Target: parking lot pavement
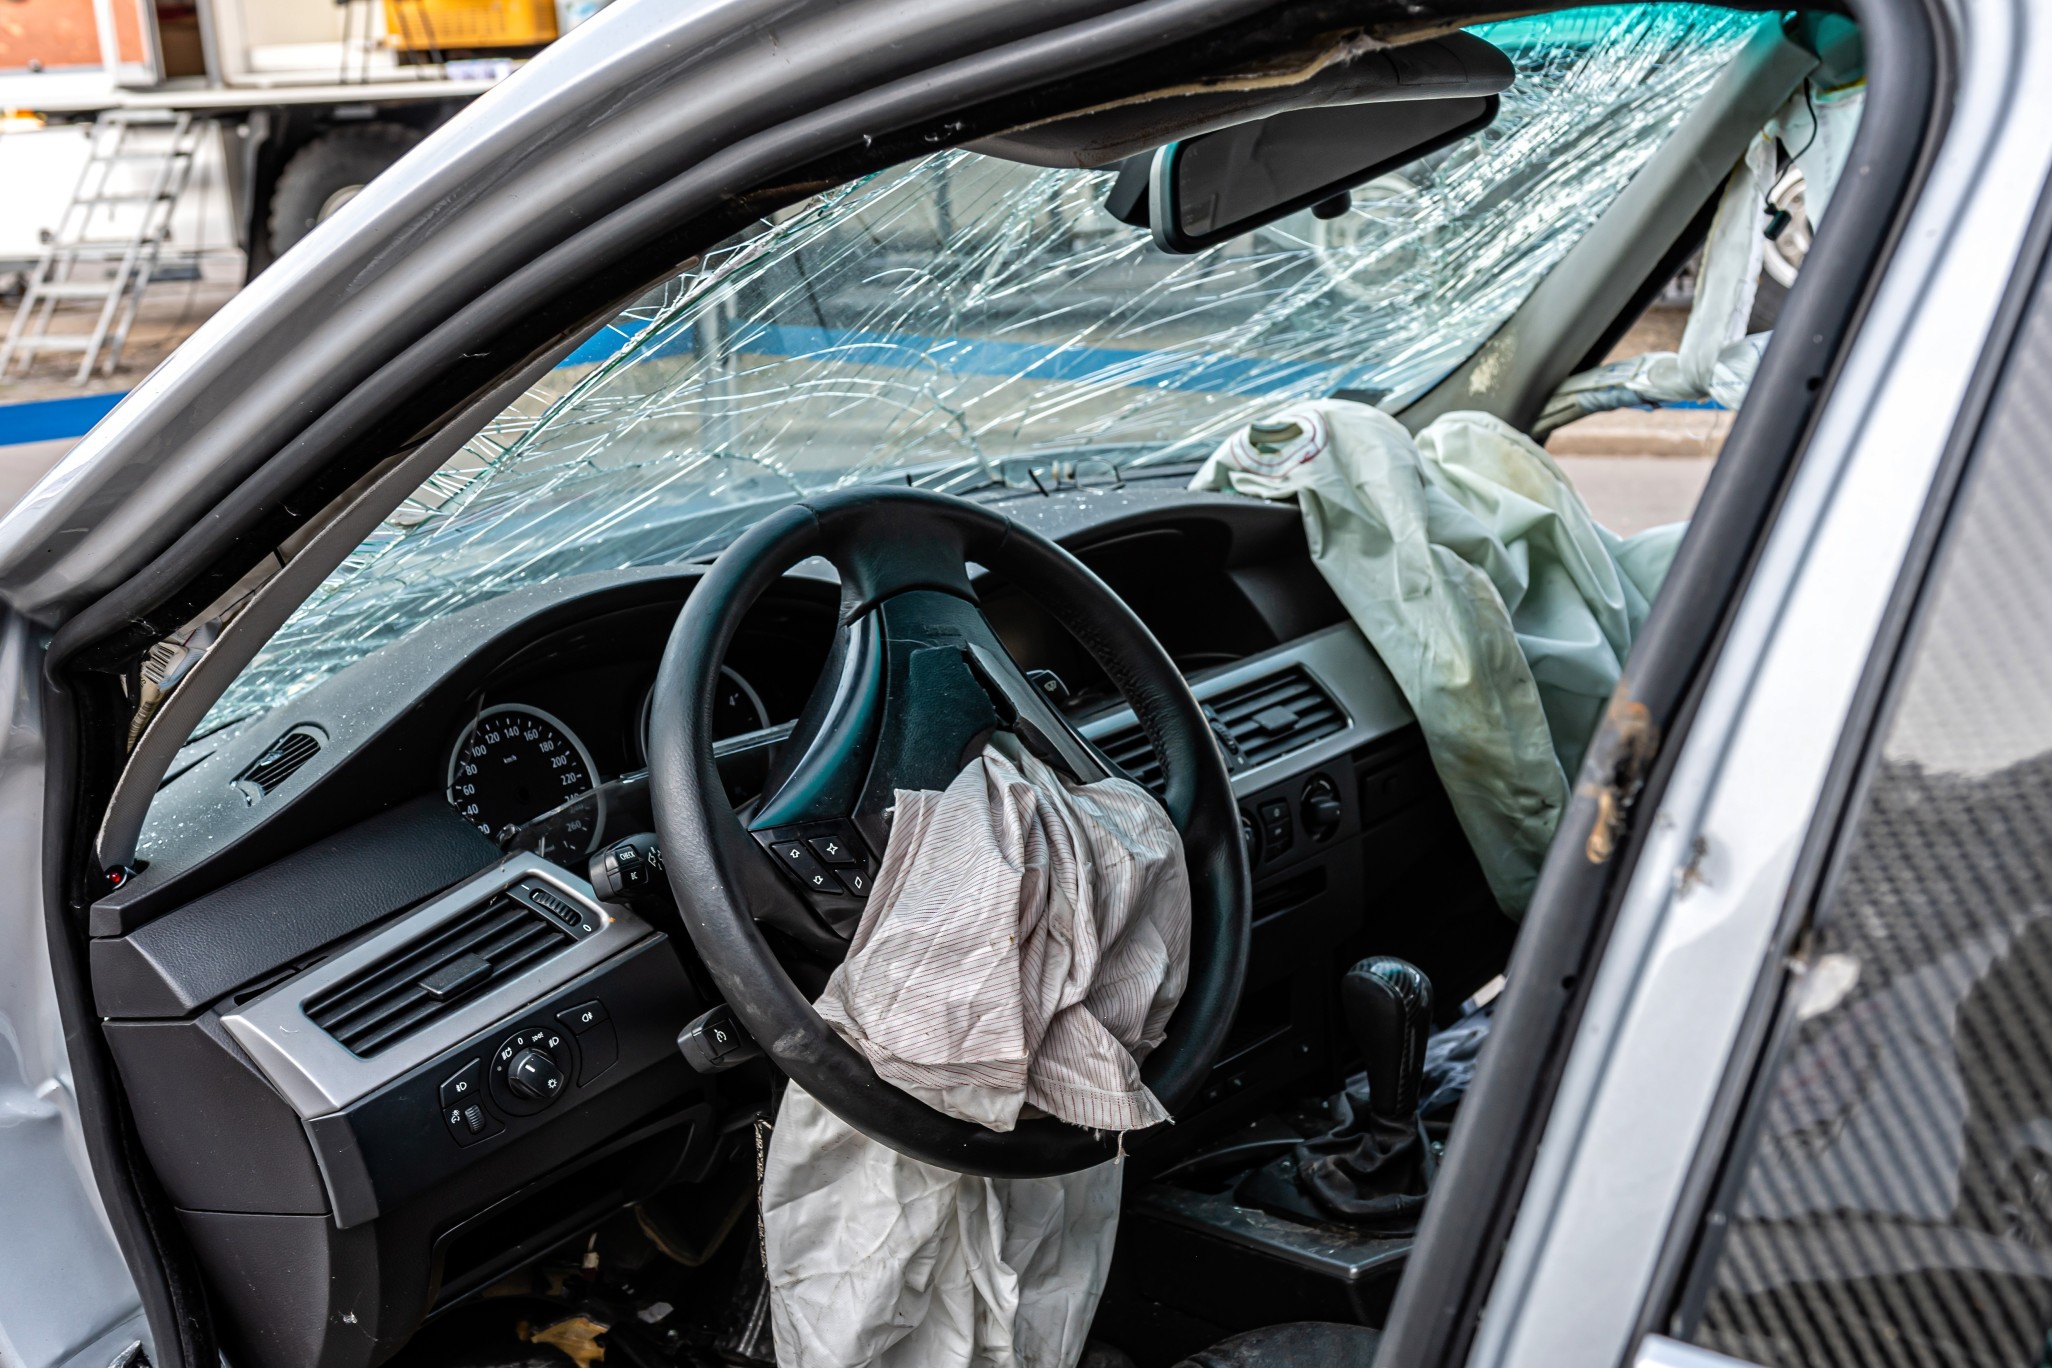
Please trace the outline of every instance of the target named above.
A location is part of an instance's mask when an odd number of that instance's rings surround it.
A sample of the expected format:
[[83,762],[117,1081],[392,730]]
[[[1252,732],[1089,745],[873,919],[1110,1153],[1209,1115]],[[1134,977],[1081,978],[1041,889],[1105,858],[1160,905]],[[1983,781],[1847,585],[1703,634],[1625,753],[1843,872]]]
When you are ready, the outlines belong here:
[[1622,410],[1593,415],[1557,430],[1545,444],[1585,500],[1597,521],[1620,535],[1631,535],[1647,528],[1690,518],[1735,415],[1721,409]]
[[[0,380],[0,404],[67,398],[89,392],[130,389],[236,293],[237,281],[217,279],[157,283],[145,294],[122,354],[121,363],[111,375],[100,371],[84,388],[75,383],[78,353],[52,351],[39,354],[25,373],[17,361]],[[91,322],[67,311],[54,331],[77,332],[87,330]],[[14,309],[11,302],[0,302],[0,334],[12,322]]]
[[0,446],[0,514],[10,509],[42,475],[77,443],[75,437],[57,440]]
[[1598,523],[1625,537],[1657,525],[1689,519],[1715,462],[1712,457],[1558,456],[1557,461],[1585,500]]

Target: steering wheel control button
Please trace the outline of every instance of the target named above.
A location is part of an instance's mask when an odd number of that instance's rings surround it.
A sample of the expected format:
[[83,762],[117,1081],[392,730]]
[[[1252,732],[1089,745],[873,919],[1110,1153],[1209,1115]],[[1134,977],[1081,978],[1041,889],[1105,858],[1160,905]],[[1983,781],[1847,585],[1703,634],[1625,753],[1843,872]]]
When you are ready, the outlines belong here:
[[852,843],[845,836],[837,834],[809,837],[806,843],[821,862],[831,867],[852,865],[860,863],[861,858],[852,847]]
[[824,894],[839,894],[842,890],[839,882],[812,853],[806,840],[795,837],[787,837],[770,843],[769,849],[778,862],[801,886],[812,892]]
[[702,1074],[718,1073],[759,1057],[762,1051],[728,1006],[721,1004],[700,1015],[685,1027],[678,1036],[678,1048],[693,1069]]
[[569,1090],[571,1077],[579,1076],[580,1052],[574,1033],[559,1023],[528,1025],[502,1042],[487,1065],[488,1089],[493,1105],[516,1116],[531,1115],[549,1106]]
[[[872,880],[867,849],[849,820],[827,820],[758,831],[753,834],[779,865],[807,892],[820,898],[866,900]],[[860,912],[844,900],[816,909],[835,927],[847,935]]]

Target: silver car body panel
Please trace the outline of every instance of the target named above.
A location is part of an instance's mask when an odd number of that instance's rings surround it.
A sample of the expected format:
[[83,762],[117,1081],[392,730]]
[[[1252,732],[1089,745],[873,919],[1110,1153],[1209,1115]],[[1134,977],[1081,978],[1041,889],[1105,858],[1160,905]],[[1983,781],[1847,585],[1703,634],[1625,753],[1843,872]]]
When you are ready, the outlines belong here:
[[1661,1336],[1652,1335],[1643,1340],[1633,1361],[1633,1368],[1746,1368],[1744,1361]]
[[52,987],[41,883],[44,793],[40,682],[41,636],[19,618],[0,616],[0,869],[12,872],[0,885],[0,1223],[8,1252],[0,1282],[0,1364],[10,1368],[55,1368],[72,1362],[106,1364],[122,1345],[145,1337],[137,1293],[107,1218],[86,1150],[60,1010]]
[[1995,0],[1961,7],[1958,94],[1942,149],[1808,446],[1715,666],[1623,901],[1572,1047],[1523,1203],[1468,1362],[1474,1366],[1626,1363],[1652,1274],[1670,1239],[1691,1235],[1671,1228],[1767,963],[1811,821],[1942,455],[2012,277],[2052,162],[2052,85],[2020,78],[2052,57],[2052,35],[2026,4]]
[[[1928,484],[2046,176],[2052,85],[2019,81],[2051,39],[2014,0],[1971,0],[1947,145],[1810,444],[1711,682],[1598,978],[1473,1357],[1474,1363],[1627,1363],[1641,1302],[1784,904],[1789,873]],[[0,1219],[17,1246],[0,1281],[0,1360],[30,1368],[83,1362],[132,1331],[138,1303],[87,1162],[44,939],[43,635],[27,622],[58,622],[123,585],[239,491],[293,467],[306,416],[338,404],[404,349],[382,336],[398,296],[442,272],[433,322],[455,315],[454,294],[474,289],[474,243],[487,224],[509,239],[532,227],[522,214],[563,208],[545,192],[552,177],[598,178],[552,138],[558,103],[588,111],[647,97],[649,80],[690,70],[687,56],[744,33],[712,80],[678,83],[664,112],[720,128],[720,107],[825,82],[891,25],[933,49],[965,31],[1024,46],[1061,24],[1102,20],[1137,52],[1175,26],[1252,11],[1252,0],[1158,0],[1122,8],[1096,0],[993,9],[973,1],[797,7],[770,0],[624,0],[466,109],[240,294],[138,388],[0,524],[0,869],[0,1146],[7,1156]],[[966,103],[971,63],[941,80],[927,71],[890,79],[894,111],[928,98]],[[230,367],[264,341],[241,408],[223,405]],[[279,319],[321,317],[323,346],[290,346]],[[367,358],[337,390],[334,359],[355,347]],[[558,223],[558,238],[521,237],[535,260],[573,234]],[[619,157],[643,155],[628,118],[615,141]],[[517,175],[506,169],[522,145],[542,150]],[[757,162],[733,160],[727,186],[752,176]]]

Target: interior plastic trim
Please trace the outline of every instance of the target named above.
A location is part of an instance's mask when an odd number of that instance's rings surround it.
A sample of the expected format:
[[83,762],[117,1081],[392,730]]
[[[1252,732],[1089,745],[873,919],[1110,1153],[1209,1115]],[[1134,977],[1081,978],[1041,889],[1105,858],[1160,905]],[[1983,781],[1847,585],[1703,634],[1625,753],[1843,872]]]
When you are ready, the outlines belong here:
[[[536,1001],[653,934],[652,927],[629,911],[600,905],[588,883],[524,851],[456,887],[381,931],[222,1018],[224,1025],[303,1120],[335,1112],[376,1091],[501,1020],[515,1016]],[[370,1059],[357,1056],[312,1023],[304,1003],[517,883],[538,878],[594,914],[600,929],[416,1031]]]
[[[1236,797],[1244,797],[1304,770],[1338,758],[1414,723],[1415,718],[1385,665],[1353,623],[1342,623],[1239,662],[1190,686],[1199,703],[1246,683],[1301,665],[1338,705],[1348,722],[1344,728],[1305,747],[1234,772],[1230,776]],[[1092,743],[1136,724],[1132,709],[1122,707],[1078,726],[1077,730]]]

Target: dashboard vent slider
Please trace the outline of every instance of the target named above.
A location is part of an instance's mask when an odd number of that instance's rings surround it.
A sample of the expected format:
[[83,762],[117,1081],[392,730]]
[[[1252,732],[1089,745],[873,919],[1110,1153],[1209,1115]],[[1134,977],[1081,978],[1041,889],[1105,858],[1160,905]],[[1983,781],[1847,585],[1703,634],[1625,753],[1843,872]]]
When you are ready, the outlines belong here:
[[[357,1056],[370,1058],[456,1008],[460,1001],[492,984],[510,979],[582,938],[578,931],[508,890],[463,913],[426,935],[305,1002],[305,1011],[312,1021]],[[529,883],[517,890],[532,896],[535,887]]]
[[491,976],[492,964],[475,953],[467,953],[419,979],[418,986],[437,1002],[454,999]]

